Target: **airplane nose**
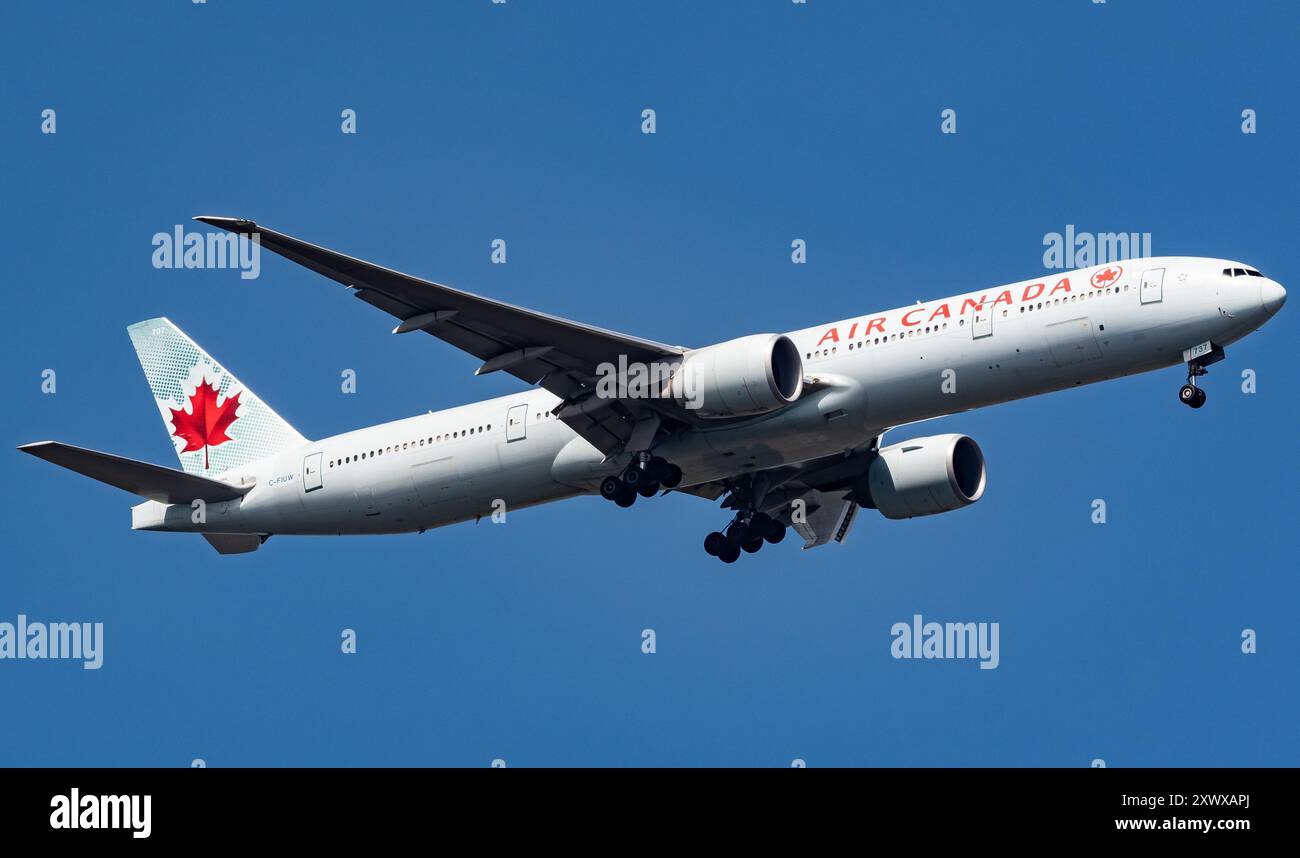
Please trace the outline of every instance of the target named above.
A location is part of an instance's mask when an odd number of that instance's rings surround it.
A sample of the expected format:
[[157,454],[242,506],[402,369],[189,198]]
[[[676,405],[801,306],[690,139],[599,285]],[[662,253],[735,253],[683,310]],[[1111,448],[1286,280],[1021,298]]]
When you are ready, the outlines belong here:
[[1272,280],[1266,280],[1261,283],[1261,303],[1266,312],[1271,316],[1276,314],[1286,301],[1286,291],[1280,284]]

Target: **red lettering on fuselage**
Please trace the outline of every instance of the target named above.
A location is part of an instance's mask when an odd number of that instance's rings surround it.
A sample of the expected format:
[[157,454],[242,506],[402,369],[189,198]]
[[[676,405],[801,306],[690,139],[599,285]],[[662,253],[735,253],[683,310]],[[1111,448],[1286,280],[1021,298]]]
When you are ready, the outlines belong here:
[[[919,306],[904,312],[898,320],[902,327],[913,327],[921,324],[921,314],[929,313],[926,322],[952,318],[951,304],[959,299],[952,298],[934,307]],[[846,338],[851,340],[857,337],[870,337],[873,332],[884,335],[886,330],[887,315],[868,319],[859,334],[860,321],[855,321],[849,329]],[[1041,297],[1047,289],[1046,282],[1036,282],[1024,286],[1019,299],[1019,303],[1030,303]],[[958,314],[963,316],[968,310],[983,311],[988,303],[987,294],[981,294],[977,300],[971,297],[962,298]],[[1059,292],[1072,293],[1072,287],[1068,277],[1063,277],[1055,283],[1047,294],[1048,299]],[[1017,302],[1011,289],[1006,289],[996,295],[992,303],[993,308],[1000,304],[1013,305]],[[831,327],[823,335],[816,345],[841,342],[838,327]]]

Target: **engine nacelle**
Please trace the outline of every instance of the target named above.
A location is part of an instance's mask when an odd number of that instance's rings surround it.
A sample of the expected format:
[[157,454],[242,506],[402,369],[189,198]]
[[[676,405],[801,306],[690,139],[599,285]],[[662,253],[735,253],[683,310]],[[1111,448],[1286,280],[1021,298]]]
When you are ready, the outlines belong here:
[[803,369],[799,351],[788,336],[774,334],[760,334],[745,337],[689,352],[673,381],[673,394],[678,403],[702,418],[727,418],[765,414],[796,401],[802,393]]
[[974,440],[965,435],[949,434],[919,438],[882,448],[854,489],[861,505],[876,507],[886,518],[899,519],[930,515],[954,510],[977,502],[984,492],[986,481],[985,461],[981,450]]

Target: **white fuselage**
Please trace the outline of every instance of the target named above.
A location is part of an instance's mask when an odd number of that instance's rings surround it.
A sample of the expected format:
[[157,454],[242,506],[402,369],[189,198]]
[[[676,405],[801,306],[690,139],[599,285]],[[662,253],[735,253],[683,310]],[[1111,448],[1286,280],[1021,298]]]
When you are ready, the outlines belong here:
[[[1177,257],[1133,260],[1044,277],[791,332],[812,387],[796,402],[769,415],[681,432],[660,441],[654,452],[683,468],[684,487],[860,448],[889,428],[983,406],[1183,363],[1185,350],[1209,341],[1223,347],[1252,332],[1271,316],[1268,289],[1282,290],[1265,276],[1223,276],[1223,270],[1245,266],[1222,260]],[[226,533],[331,534],[391,533],[421,530],[595,491],[599,480],[627,463],[626,456],[609,460],[550,413],[560,400],[545,390],[533,390],[331,436],[221,475],[224,482],[256,486],[240,499],[207,505],[205,522],[195,523],[190,507],[148,502],[134,508],[135,528]]]

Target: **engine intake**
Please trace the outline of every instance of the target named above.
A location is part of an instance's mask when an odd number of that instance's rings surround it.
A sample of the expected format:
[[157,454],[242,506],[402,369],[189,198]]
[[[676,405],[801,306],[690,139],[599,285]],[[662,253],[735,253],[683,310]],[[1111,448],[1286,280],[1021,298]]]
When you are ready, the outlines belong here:
[[886,518],[899,519],[930,515],[954,510],[975,503],[983,494],[986,483],[985,459],[977,443],[966,435],[948,434],[919,438],[882,448],[854,489],[861,505],[876,507]]
[[673,394],[679,403],[702,418],[725,418],[765,414],[796,401],[801,396],[803,385],[803,367],[798,349],[788,336],[774,334],[758,334],[689,352],[673,382]]

